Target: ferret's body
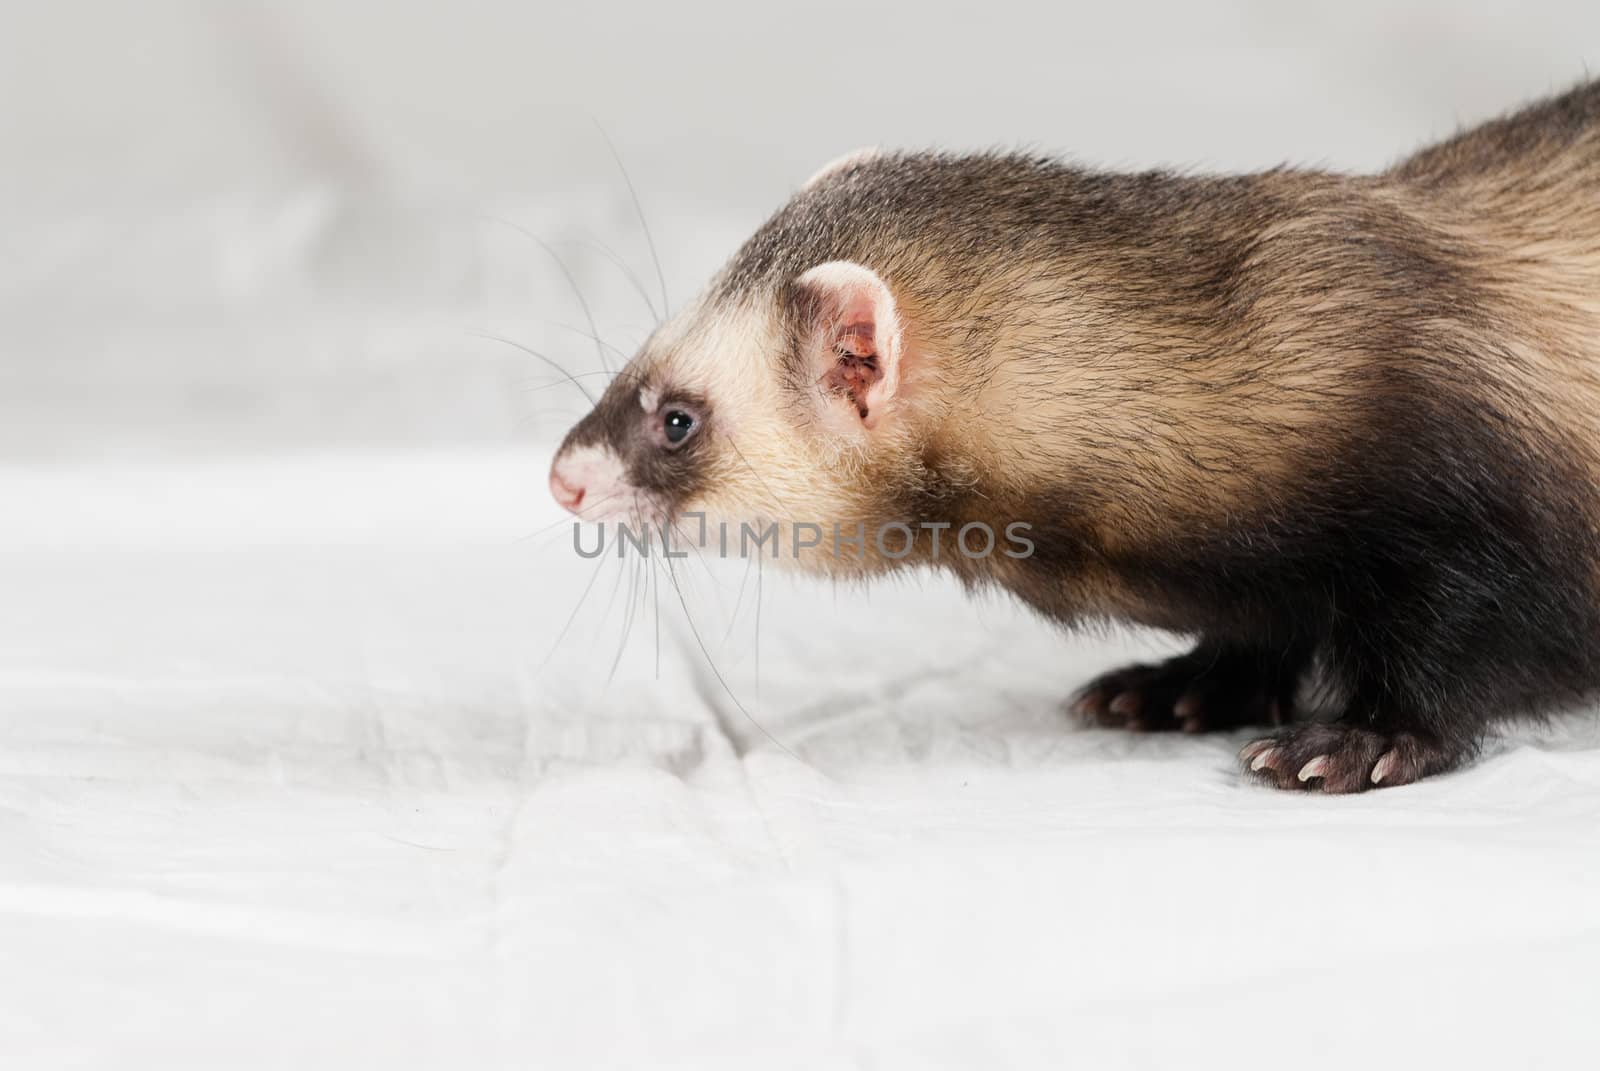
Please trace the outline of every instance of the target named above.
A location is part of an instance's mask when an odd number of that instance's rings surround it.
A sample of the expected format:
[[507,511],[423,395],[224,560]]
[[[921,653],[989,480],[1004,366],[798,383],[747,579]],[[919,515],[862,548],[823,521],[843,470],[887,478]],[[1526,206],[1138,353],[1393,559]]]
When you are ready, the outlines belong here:
[[[1031,556],[936,557],[973,584],[999,584],[1059,622],[1102,616],[1195,635],[1195,654],[1102,677],[1081,696],[1080,710],[1103,724],[1194,729],[1286,718],[1297,687],[1314,666],[1344,711],[1336,723],[1293,728],[1245,749],[1254,771],[1277,784],[1346,791],[1411,780],[1460,762],[1495,717],[1541,713],[1600,687],[1600,84],[1590,84],[1418,154],[1382,176],[1356,177],[1286,170],[1225,178],[1098,174],[1019,156],[874,155],[850,159],[820,174],[748,242],[698,303],[658,334],[569,439],[555,470],[564,491],[605,488],[660,517],[689,509],[766,522],[913,526],[920,538],[910,558],[804,556],[810,568],[869,572],[932,559],[931,523],[1030,524]],[[694,433],[670,444],[649,430],[665,411],[688,417]]]

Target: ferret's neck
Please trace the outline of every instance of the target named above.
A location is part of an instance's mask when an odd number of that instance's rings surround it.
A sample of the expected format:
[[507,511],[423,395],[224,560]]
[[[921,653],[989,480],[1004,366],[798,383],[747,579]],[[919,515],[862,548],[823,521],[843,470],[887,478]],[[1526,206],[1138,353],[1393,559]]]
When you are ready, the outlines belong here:
[[1084,262],[1065,271],[1050,263],[1025,266],[1002,285],[1005,294],[967,314],[942,318],[926,340],[930,363],[937,364],[941,402],[936,438],[996,495],[1060,483],[1074,473],[1126,471],[1129,455],[1148,442],[1176,437],[1238,346],[1220,329],[1215,308],[1197,297],[1194,262],[1179,268],[1151,264],[1136,275]]

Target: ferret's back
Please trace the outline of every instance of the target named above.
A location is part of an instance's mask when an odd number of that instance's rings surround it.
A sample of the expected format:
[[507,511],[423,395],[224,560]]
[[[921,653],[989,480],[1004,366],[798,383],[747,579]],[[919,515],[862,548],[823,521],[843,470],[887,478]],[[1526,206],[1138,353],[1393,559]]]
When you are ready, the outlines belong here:
[[1408,157],[1388,173],[1395,178],[1427,188],[1472,185],[1533,193],[1535,187],[1587,182],[1590,193],[1596,192],[1595,182],[1600,181],[1600,80],[1595,80],[1497,119],[1472,127]]

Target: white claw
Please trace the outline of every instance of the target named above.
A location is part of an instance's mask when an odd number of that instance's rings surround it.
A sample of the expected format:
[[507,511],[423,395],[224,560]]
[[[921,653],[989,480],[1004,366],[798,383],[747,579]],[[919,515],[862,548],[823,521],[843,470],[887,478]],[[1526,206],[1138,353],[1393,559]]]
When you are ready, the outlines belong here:
[[1399,757],[1396,750],[1390,750],[1382,755],[1373,768],[1371,775],[1372,784],[1379,784],[1385,778],[1393,774],[1399,763]]
[[1269,748],[1257,755],[1251,763],[1250,768],[1253,772],[1262,770],[1277,752],[1277,748]]
[[1298,774],[1299,781],[1305,782],[1311,779],[1324,776],[1329,768],[1330,760],[1328,755],[1319,755],[1306,763],[1300,770]]

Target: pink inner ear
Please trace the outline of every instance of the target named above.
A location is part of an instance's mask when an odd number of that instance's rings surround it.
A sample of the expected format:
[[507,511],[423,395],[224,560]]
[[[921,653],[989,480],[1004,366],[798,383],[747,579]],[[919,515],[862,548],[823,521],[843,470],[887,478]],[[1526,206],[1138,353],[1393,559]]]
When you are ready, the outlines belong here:
[[858,265],[837,262],[815,268],[799,281],[813,290],[817,315],[814,358],[819,385],[830,394],[847,399],[868,428],[875,424],[879,409],[893,390],[898,352],[898,324],[893,298],[877,275]]
[[820,382],[827,391],[847,397],[855,407],[859,416],[864,420],[869,416],[870,408],[867,401],[870,388],[883,379],[876,355],[842,352],[835,365],[826,372]]
[[839,332],[836,340],[835,347],[858,357],[869,357],[878,355],[873,324],[868,321],[855,323]]
[[883,371],[880,366],[874,328],[871,322],[857,322],[836,332],[833,348],[837,358],[835,364],[825,372],[821,382],[827,391],[847,397],[855,407],[859,416],[864,420],[869,416],[868,391],[883,379]]

